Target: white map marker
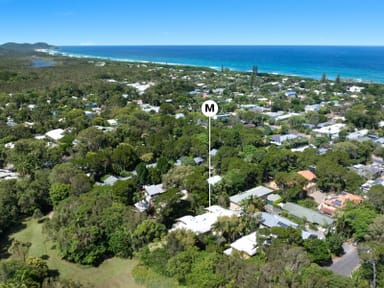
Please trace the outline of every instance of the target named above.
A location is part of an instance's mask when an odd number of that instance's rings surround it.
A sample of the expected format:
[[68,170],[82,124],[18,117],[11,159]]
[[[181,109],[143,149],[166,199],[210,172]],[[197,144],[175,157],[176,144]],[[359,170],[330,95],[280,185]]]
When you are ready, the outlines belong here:
[[208,153],[208,159],[209,177],[208,181],[209,193],[209,208],[211,205],[211,186],[210,181],[212,176],[211,165],[211,152],[210,154],[211,148],[211,117],[215,116],[218,112],[218,106],[216,102],[212,100],[207,100],[202,104],[201,109],[204,116],[208,117],[208,138],[209,142]]

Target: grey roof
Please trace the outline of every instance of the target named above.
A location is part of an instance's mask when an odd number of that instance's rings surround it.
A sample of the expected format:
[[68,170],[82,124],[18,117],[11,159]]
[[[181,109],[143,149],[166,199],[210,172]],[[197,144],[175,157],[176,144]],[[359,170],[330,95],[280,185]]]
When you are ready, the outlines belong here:
[[103,182],[104,183],[100,183],[97,185],[111,185],[111,186],[115,184],[115,182],[120,181],[118,180],[123,181],[127,180],[131,178],[131,176],[125,177],[118,177],[111,175],[107,177]]
[[291,226],[289,227],[297,228],[298,226],[298,224],[293,222],[286,218],[268,213],[264,212],[261,212],[261,224],[268,227],[286,227]]
[[158,184],[156,185],[145,185],[144,188],[147,194],[151,196],[154,196],[158,194],[164,193],[165,191],[162,186],[162,184]]
[[267,196],[267,200],[270,201],[275,202],[273,201],[277,201],[281,199],[281,196],[277,194],[271,194]]
[[[286,218],[277,215],[269,214],[271,213],[262,212],[261,215],[261,224],[270,228],[273,227],[279,227],[288,228],[286,227],[298,228],[298,224],[293,222]],[[312,231],[309,231],[301,230],[301,235],[302,239],[313,238],[318,238],[318,235]]]
[[256,197],[259,198],[265,196],[274,192],[274,191],[270,189],[263,186],[258,186],[256,187],[241,193],[234,195],[230,197],[230,201],[237,204],[240,204],[243,200],[248,199],[252,197]]
[[201,157],[195,157],[194,159],[193,157],[194,162],[198,165],[204,162],[204,159]]
[[291,214],[297,217],[302,218],[306,218],[307,221],[321,225],[329,225],[333,223],[334,219],[330,217],[308,208],[295,204],[296,203],[287,202],[282,208]]

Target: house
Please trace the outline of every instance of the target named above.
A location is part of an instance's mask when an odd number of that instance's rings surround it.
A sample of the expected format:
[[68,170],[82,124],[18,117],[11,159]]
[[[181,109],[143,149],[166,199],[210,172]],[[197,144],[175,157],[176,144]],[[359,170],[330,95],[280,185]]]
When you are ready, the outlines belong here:
[[287,203],[282,205],[282,209],[286,211],[290,214],[299,218],[303,218],[307,221],[311,223],[316,224],[323,226],[327,226],[332,224],[335,220],[330,217],[322,214],[318,212],[308,208],[295,204],[296,203],[287,202]]
[[337,210],[343,208],[346,204],[348,200],[357,204],[361,203],[364,199],[360,196],[345,192],[342,193],[337,195],[332,196],[328,196],[319,206],[319,210],[323,212],[331,215],[335,214]]
[[193,159],[196,165],[201,165],[204,161],[205,160],[201,157],[194,157]]
[[92,119],[97,115],[96,112],[92,111],[84,111],[85,116],[89,119]]
[[267,196],[267,204],[273,205],[274,204],[278,204],[281,200],[282,199],[280,195],[276,194],[271,194]]
[[250,110],[255,112],[259,112],[259,113],[264,111],[269,110],[265,108],[255,104],[241,104],[237,106],[241,109]]
[[258,186],[243,192],[239,193],[230,197],[230,209],[236,211],[241,209],[241,206],[242,202],[248,199],[253,198],[266,198],[270,193],[271,195],[274,191],[271,189],[267,188],[263,186]]
[[318,185],[316,183],[316,176],[312,171],[308,170],[304,170],[296,172],[308,181],[307,182],[303,188],[306,192],[310,194],[315,192],[319,191]]
[[234,242],[230,244],[230,248],[226,249],[223,253],[227,255],[232,255],[232,252],[235,250],[239,252],[243,258],[247,259],[255,255],[257,250],[256,233],[257,232],[253,232],[249,234],[240,238]]
[[151,82],[149,83],[131,83],[126,85],[134,88],[138,90],[139,95],[141,95],[149,88],[155,84]]
[[232,117],[232,114],[230,113],[225,113],[223,114],[218,114],[213,116],[212,119],[217,120],[227,120]]
[[293,152],[303,152],[307,149],[311,148],[315,148],[317,147],[311,144],[309,145],[302,146],[295,148],[294,148],[289,149]]
[[163,193],[167,191],[163,188],[163,184],[158,184],[156,185],[145,185],[143,186],[144,190],[144,193],[148,196],[153,197],[155,196]]
[[293,117],[301,115],[298,113],[286,113],[286,114],[278,116],[274,119],[277,121],[283,121]]
[[158,106],[153,106],[149,104],[143,104],[141,105],[140,106],[142,111],[149,113],[152,112],[159,113],[160,109],[160,107]]
[[299,138],[299,136],[294,134],[286,134],[282,135],[278,134],[280,135],[272,135],[271,144],[274,144],[279,146],[283,144],[283,143],[287,141],[292,140]]
[[293,222],[286,218],[282,217],[278,215],[274,215],[266,212],[261,212],[261,224],[262,226],[270,228],[275,227],[289,227],[296,228],[299,226],[298,224]]
[[112,186],[118,181],[123,181],[127,180],[131,178],[131,176],[125,177],[115,176],[111,175],[107,177],[101,182],[97,182],[94,184],[101,186],[107,185]]
[[213,176],[207,179],[208,183],[213,186],[217,183],[221,181],[222,179],[222,177],[218,175],[214,175],[216,176]]
[[332,125],[322,127],[317,129],[312,130],[319,135],[323,136],[327,136],[331,138],[331,139],[335,139],[338,138],[340,131],[344,129],[346,126],[346,124],[341,123],[337,123]]
[[45,133],[45,136],[55,141],[57,141],[61,139],[65,136],[64,132],[65,132],[64,130],[59,128],[60,129],[54,129],[49,131]]
[[384,179],[379,178],[374,180],[369,180],[367,181],[363,184],[360,187],[361,190],[366,193],[367,192],[373,187],[371,186],[380,185],[384,186]]
[[362,87],[353,85],[353,86],[348,87],[347,90],[348,92],[355,93],[359,93],[364,89],[366,88],[364,87]]
[[108,119],[107,122],[110,126],[117,126],[118,125],[118,121],[115,119]]
[[195,216],[188,215],[178,218],[173,226],[171,230],[182,229],[189,230],[197,234],[204,234],[210,232],[212,228],[214,223],[216,223],[219,217],[226,216],[230,217],[234,215],[241,216],[239,212],[229,210],[217,205],[213,205],[206,208],[207,212],[203,214]]
[[211,149],[211,151],[209,153],[210,156],[216,156],[216,155],[218,151],[217,149]]
[[320,110],[321,106],[320,104],[315,104],[311,105],[307,105],[304,107],[304,111],[307,113],[308,112],[316,112]]
[[278,111],[276,112],[266,112],[262,113],[262,114],[267,116],[276,120],[276,118],[281,116],[285,114],[285,112],[283,111]]
[[[278,215],[274,215],[266,212],[261,212],[261,224],[262,226],[270,228],[275,227],[279,227],[288,228],[286,227],[298,228],[299,226],[298,224],[284,217]],[[323,233],[319,233],[316,231],[309,230],[309,231],[305,230],[301,230],[301,236],[303,240],[310,238],[318,238],[323,239],[324,237]]]
[[[233,251],[239,252],[243,258],[249,258],[255,255],[258,249],[257,244],[257,235],[255,231],[249,234],[238,239],[230,244],[230,248],[227,249],[223,252],[227,255],[231,255]],[[298,224],[293,222],[286,218],[277,215],[273,215],[265,212],[261,212],[261,226],[270,228],[275,227],[279,227],[288,228],[286,227],[298,228],[299,226]],[[301,235],[302,239],[315,238],[322,238],[321,233],[316,233],[316,231],[310,231],[302,230]]]
[[286,91],[285,94],[286,97],[296,97],[297,95],[296,91],[288,90],[290,91]]
[[384,167],[380,164],[374,163],[369,165],[357,164],[352,167],[352,168],[357,174],[367,179],[374,179],[380,176],[384,171]]
[[354,132],[347,134],[346,138],[349,140],[358,140],[362,138],[365,140],[367,135],[368,135],[369,131],[368,129],[361,129],[363,130],[358,130]]

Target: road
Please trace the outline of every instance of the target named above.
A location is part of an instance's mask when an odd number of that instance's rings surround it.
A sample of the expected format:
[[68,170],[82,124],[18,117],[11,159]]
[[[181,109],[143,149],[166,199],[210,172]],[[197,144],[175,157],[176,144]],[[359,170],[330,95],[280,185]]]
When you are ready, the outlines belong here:
[[343,246],[345,253],[343,256],[338,258],[334,260],[333,264],[328,268],[336,274],[342,275],[343,276],[350,277],[353,271],[357,269],[360,263],[359,255],[358,254],[357,247],[356,247],[349,243],[344,243]]

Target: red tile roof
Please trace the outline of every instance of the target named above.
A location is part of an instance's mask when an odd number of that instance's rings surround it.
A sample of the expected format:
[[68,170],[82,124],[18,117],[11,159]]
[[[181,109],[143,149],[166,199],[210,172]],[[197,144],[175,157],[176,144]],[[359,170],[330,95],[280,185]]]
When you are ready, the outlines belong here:
[[301,170],[303,171],[298,171],[297,173],[302,176],[307,180],[310,181],[314,181],[312,180],[316,179],[316,175],[312,172],[309,170]]

